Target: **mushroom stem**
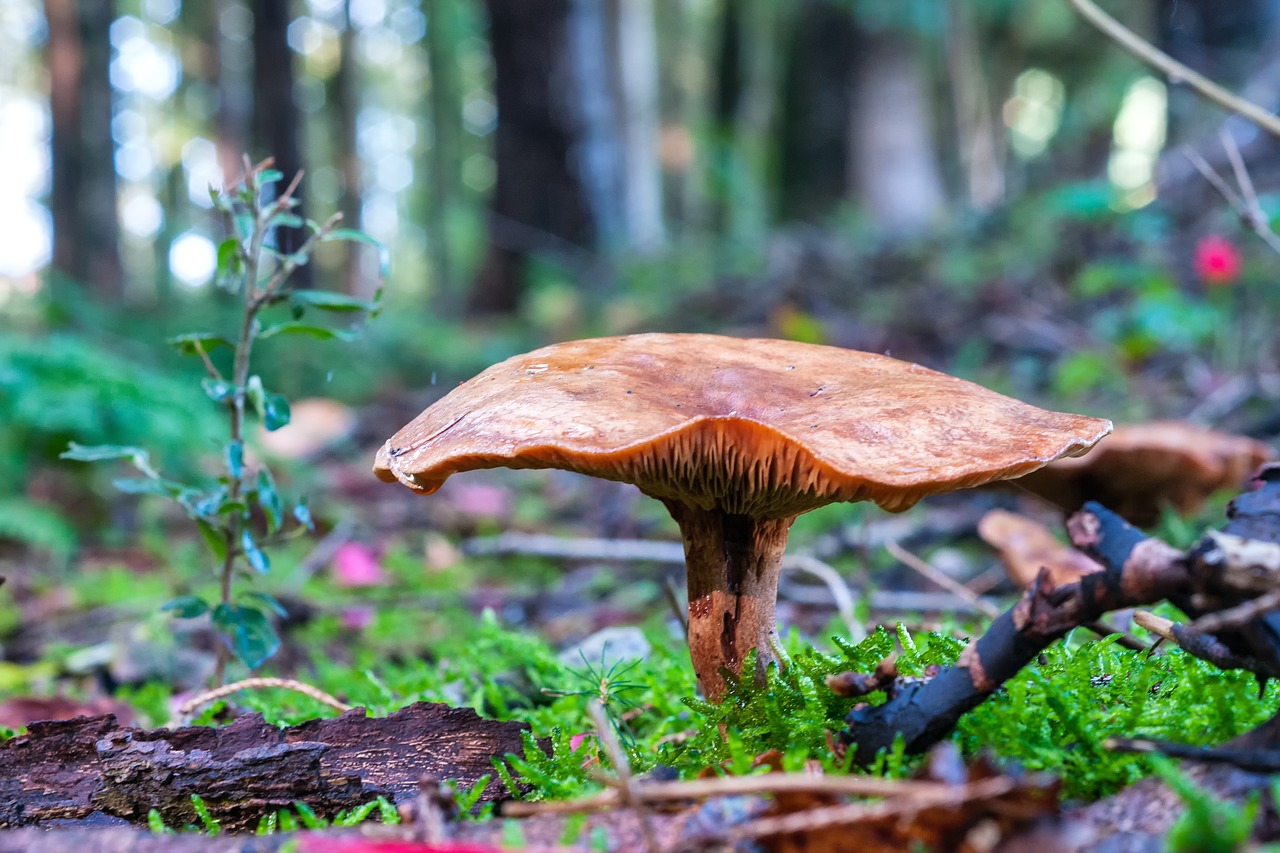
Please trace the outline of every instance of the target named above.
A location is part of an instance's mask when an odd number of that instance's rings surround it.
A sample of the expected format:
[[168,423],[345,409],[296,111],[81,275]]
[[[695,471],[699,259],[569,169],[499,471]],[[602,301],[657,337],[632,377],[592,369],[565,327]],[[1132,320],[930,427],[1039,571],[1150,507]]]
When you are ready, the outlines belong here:
[[757,649],[757,680],[762,680],[768,663],[776,659],[773,649],[777,639],[776,620],[776,598],[780,566],[793,517],[765,520],[715,509],[705,510],[669,499],[664,502],[682,531],[686,560],[689,604],[688,640],[694,669],[705,696],[711,701],[719,701],[727,688],[720,667],[739,675],[743,659],[751,649]]

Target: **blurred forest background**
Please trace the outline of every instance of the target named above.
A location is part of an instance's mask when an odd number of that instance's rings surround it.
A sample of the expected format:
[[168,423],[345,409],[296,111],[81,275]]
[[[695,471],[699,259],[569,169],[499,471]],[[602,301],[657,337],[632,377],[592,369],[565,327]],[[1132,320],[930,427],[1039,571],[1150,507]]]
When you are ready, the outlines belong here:
[[[69,441],[147,444],[178,459],[206,433],[198,368],[165,349],[166,335],[226,325],[235,301],[210,284],[223,231],[208,191],[243,174],[243,157],[273,157],[286,176],[304,168],[303,212],[319,220],[336,210],[387,247],[386,310],[359,343],[264,343],[263,381],[291,397],[326,395],[371,411],[367,446],[374,446],[428,401],[490,362],[551,339],[646,330],[757,333],[894,353],[1032,400],[1121,419],[1178,415],[1274,436],[1276,257],[1247,230],[1180,149],[1189,145],[1226,176],[1232,173],[1219,130],[1234,138],[1267,210],[1274,212],[1277,141],[1154,74],[1083,22],[1065,0],[258,0],[6,0],[0,8],[0,487],[11,512],[76,492],[87,473],[51,462]],[[1280,103],[1280,4],[1272,0],[1145,0],[1108,5],[1128,25],[1181,61],[1274,110]],[[333,245],[305,271],[312,285],[368,297],[378,285],[377,253]],[[39,536],[9,515],[8,532]]]

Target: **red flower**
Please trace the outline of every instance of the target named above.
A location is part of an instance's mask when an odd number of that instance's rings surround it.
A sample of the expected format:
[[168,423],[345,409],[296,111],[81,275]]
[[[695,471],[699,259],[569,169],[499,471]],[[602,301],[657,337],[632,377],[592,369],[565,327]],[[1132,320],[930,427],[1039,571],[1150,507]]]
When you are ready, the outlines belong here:
[[1229,285],[1239,276],[1242,265],[1241,253],[1231,242],[1224,238],[1212,235],[1202,238],[1196,245],[1194,256],[1194,264],[1197,275],[1207,284],[1220,286]]

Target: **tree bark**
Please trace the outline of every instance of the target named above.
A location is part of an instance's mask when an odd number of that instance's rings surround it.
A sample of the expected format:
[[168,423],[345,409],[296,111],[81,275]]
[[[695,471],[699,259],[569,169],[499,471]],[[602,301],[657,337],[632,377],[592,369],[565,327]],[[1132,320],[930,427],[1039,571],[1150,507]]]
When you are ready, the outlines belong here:
[[[31,724],[28,732],[0,744],[0,827],[98,825],[116,823],[146,825],[150,810],[155,808],[170,827],[200,822],[189,797],[197,793],[225,830],[252,829],[262,816],[301,801],[326,817],[382,796],[399,801],[415,796],[423,773],[472,785],[492,770],[490,758],[521,750],[524,725],[482,720],[471,710],[418,702],[383,718],[366,718],[360,708],[333,719],[311,721],[282,729],[264,722],[260,714],[247,715],[222,728],[193,727],[151,730],[119,727],[113,715]],[[492,802],[503,794],[501,784],[490,784],[482,798]]]
[[46,51],[50,80],[52,186],[50,204],[53,223],[53,270],[86,286],[103,298],[114,299],[124,295],[124,277],[120,254],[112,121],[112,90],[109,76],[111,52],[109,29],[116,16],[114,0],[80,3],[73,0],[45,0],[48,39]]

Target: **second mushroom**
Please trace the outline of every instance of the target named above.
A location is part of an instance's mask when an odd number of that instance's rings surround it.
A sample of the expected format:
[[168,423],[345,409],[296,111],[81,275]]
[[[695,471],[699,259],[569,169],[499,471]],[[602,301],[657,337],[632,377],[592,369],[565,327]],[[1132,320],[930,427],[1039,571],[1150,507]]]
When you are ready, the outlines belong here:
[[454,473],[483,468],[559,468],[632,484],[666,505],[682,532],[687,568],[690,653],[704,695],[717,702],[726,690],[722,670],[739,674],[745,654],[757,649],[758,677],[775,655],[777,581],[789,529],[797,515],[833,502],[870,500],[890,511],[903,511],[925,496],[1023,475],[1059,457],[1084,453],[1112,429],[1106,420],[1039,409],[963,380],[885,356],[786,341],[689,334],[647,334],[561,343],[510,358],[457,387],[393,436],[377,454],[375,473],[429,495]]

